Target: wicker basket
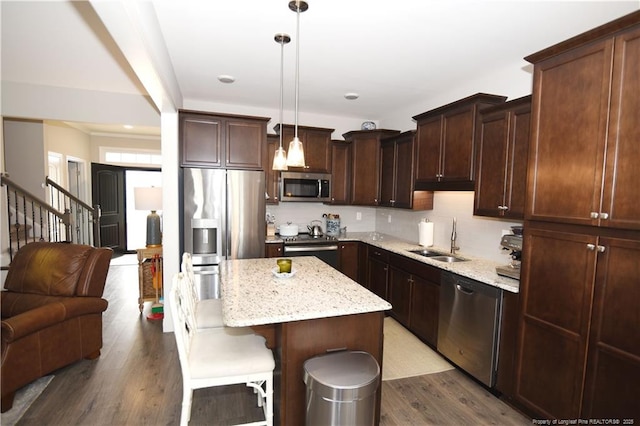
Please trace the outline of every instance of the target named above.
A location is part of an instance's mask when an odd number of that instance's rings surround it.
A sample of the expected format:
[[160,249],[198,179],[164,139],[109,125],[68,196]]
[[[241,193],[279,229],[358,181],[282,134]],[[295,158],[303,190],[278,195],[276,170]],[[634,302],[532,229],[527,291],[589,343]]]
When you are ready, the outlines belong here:
[[[153,259],[146,259],[143,263],[143,280],[142,297],[146,299],[149,298],[156,298],[156,290],[153,286],[152,265],[154,261]],[[162,261],[161,257],[158,261],[158,268],[159,270],[155,273],[161,273],[162,269]],[[158,291],[158,298],[162,298],[162,287]],[[162,286],[162,282],[160,285]]]

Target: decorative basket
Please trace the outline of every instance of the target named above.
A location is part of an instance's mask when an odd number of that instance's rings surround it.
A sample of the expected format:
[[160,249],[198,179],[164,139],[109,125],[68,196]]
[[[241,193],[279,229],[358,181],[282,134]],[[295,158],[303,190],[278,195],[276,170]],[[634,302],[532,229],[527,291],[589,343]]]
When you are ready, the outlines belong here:
[[[143,279],[142,298],[156,298],[156,290],[153,285],[153,281],[152,266],[155,259],[147,259],[142,263],[143,271]],[[156,274],[160,274],[162,270],[162,258],[157,261],[158,264]],[[162,287],[158,291],[158,297],[162,297]]]

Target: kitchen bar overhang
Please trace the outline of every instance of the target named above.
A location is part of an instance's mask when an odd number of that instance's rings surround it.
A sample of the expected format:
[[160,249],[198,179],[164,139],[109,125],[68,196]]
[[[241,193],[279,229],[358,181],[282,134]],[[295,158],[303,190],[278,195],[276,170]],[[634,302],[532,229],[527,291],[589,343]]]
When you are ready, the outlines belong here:
[[[271,273],[277,262],[274,258],[229,260],[221,262],[220,273],[223,307],[223,320],[226,326],[236,327],[249,326],[267,339],[267,346],[273,350],[276,361],[274,400],[275,423],[281,425],[304,424],[305,408],[305,387],[303,381],[303,362],[312,357],[333,350],[359,350],[369,352],[382,367],[384,311],[391,309],[391,305],[354,281],[315,257],[300,257],[293,260],[294,277],[278,278]],[[376,413],[379,420],[381,390],[378,386]]]

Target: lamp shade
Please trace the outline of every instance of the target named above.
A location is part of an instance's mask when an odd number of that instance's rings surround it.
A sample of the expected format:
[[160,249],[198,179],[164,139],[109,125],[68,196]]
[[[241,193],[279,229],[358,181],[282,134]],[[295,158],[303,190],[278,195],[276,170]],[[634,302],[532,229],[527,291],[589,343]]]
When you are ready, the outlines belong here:
[[142,210],[153,211],[162,210],[162,187],[134,187],[135,209],[138,210]]
[[147,217],[147,227],[146,243],[147,247],[159,247],[162,243],[161,220],[160,216],[155,212],[158,210],[162,210],[162,188],[158,187],[136,187],[134,190],[135,206],[136,210],[146,210],[151,212]]

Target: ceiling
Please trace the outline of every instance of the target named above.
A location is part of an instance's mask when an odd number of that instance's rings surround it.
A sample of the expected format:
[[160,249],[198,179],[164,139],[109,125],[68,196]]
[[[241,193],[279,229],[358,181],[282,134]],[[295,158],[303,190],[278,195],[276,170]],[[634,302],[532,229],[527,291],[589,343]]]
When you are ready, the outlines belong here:
[[[457,84],[510,66],[517,72],[526,65],[523,57],[640,8],[640,1],[502,1],[416,0],[392,1],[348,0],[309,0],[309,9],[300,16],[300,110],[310,113],[380,120],[389,112],[444,93]],[[155,37],[165,46],[182,102],[201,101],[279,109],[280,47],[274,40],[275,33],[286,32],[293,39],[284,49],[285,110],[293,110],[294,100],[296,32],[296,14],[289,9],[287,0],[264,0],[222,1],[200,0],[178,1],[156,0],[152,3],[160,32]],[[146,91],[110,34],[90,3],[61,1],[27,2],[2,1],[2,82],[147,95]],[[137,132],[121,129],[123,123],[76,123],[88,132]],[[216,77],[223,74],[235,77],[233,84],[221,83]],[[343,96],[351,91],[360,95],[357,100],[348,100]],[[158,128],[144,128],[142,134],[158,134]]]

